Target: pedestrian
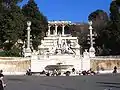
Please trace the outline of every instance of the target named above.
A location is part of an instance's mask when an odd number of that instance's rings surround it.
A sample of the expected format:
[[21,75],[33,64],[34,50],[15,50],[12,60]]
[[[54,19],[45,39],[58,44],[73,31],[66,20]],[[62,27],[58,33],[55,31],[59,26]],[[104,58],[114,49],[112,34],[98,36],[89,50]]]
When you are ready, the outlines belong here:
[[0,90],[4,90],[4,88],[6,85],[4,82],[3,77],[4,79],[4,75],[2,74],[3,70],[0,70]]
[[75,68],[72,68],[72,73],[76,74],[75,73]]
[[97,75],[99,73],[100,69],[99,65],[97,65]]
[[117,73],[117,67],[115,65],[113,72],[113,73]]

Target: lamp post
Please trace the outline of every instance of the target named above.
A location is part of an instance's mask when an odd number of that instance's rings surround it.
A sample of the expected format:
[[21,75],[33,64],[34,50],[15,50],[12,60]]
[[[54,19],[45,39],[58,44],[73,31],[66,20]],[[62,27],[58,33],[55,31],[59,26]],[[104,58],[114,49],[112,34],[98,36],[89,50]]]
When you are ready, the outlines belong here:
[[89,51],[90,57],[95,57],[95,50],[93,46],[94,42],[93,41],[94,38],[93,37],[94,35],[92,31],[93,30],[92,25],[92,21],[87,22],[89,23],[90,36],[90,46]]

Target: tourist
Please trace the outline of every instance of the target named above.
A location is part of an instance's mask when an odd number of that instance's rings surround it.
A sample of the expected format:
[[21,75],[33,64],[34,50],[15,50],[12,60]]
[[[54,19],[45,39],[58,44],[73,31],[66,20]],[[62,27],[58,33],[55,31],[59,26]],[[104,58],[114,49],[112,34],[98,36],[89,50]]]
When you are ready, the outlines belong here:
[[99,74],[100,68],[98,64],[97,67],[97,74]]
[[4,79],[4,75],[2,74],[3,70],[0,70],[0,90],[4,90],[4,88],[6,85],[4,82],[3,77]]
[[72,71],[73,74],[75,74],[75,68],[73,68]]
[[85,69],[83,72],[82,70],[82,75],[87,75],[87,73]]
[[48,72],[47,71],[46,76],[50,76],[50,73]]
[[88,74],[86,75],[91,75],[91,69],[86,72]]
[[65,72],[66,76],[70,76],[71,71],[70,73],[70,71],[67,71]]
[[95,75],[96,74],[91,68],[90,71],[90,75]]
[[117,67],[115,65],[113,72],[113,73],[117,73]]
[[28,69],[26,73],[26,75],[31,76],[32,74],[31,69]]
[[57,76],[58,72],[56,68],[53,72],[54,76]]

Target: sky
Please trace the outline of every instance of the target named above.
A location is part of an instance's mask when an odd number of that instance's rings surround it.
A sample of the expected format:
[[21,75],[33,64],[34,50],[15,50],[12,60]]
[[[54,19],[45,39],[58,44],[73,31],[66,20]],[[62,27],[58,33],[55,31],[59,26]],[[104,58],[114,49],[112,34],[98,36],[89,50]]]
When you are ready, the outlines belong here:
[[[48,20],[65,20],[75,22],[88,22],[88,17],[90,13],[98,9],[101,9],[108,13],[109,16],[109,10],[110,4],[112,0],[35,0],[35,2],[36,2],[38,6],[40,11],[46,16],[47,16]],[[27,0],[22,0],[24,1],[20,4],[23,5],[25,4],[29,1]]]

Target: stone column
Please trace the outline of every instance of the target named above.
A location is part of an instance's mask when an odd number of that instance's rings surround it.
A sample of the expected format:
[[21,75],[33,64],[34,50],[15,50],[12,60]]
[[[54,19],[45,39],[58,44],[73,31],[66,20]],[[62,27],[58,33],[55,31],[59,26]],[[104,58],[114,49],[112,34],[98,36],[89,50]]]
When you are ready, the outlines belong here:
[[27,48],[25,50],[24,57],[32,56],[31,55],[30,42],[30,35],[31,27],[30,29],[31,23],[29,20],[27,23],[28,28],[27,26]]
[[31,28],[30,30],[31,22],[29,20],[27,23],[28,27],[27,28],[27,49],[31,50],[30,49],[30,34]]
[[50,34],[50,27],[52,26],[48,25],[48,37]]
[[65,25],[63,23],[62,28],[62,35],[64,35],[64,33]]
[[55,25],[55,35],[57,35],[57,27],[58,27],[56,23]]

